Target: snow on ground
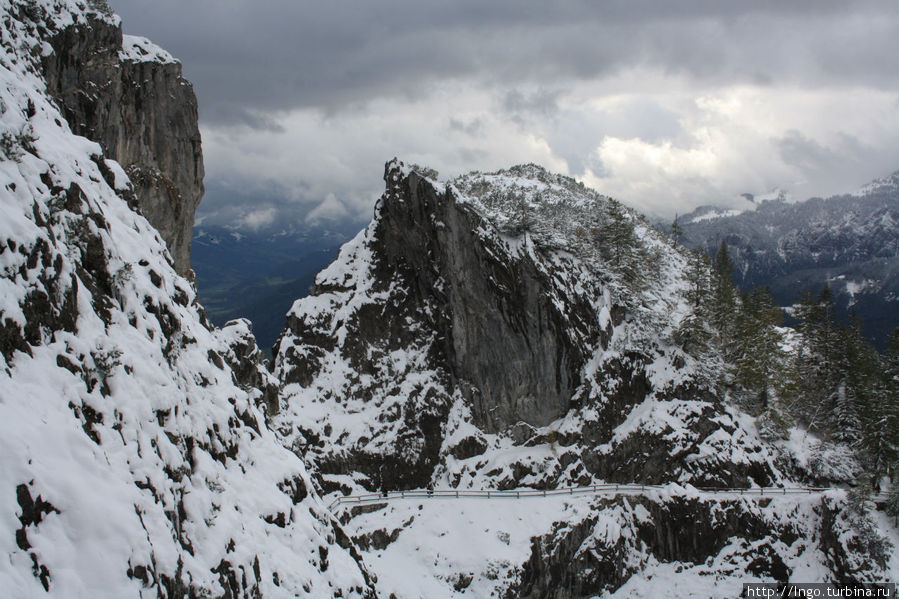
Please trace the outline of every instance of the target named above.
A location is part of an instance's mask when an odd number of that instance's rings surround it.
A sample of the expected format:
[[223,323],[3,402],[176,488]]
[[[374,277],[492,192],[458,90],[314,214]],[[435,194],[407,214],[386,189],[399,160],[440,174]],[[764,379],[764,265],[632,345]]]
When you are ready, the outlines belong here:
[[[651,517],[643,505],[632,500],[600,506],[601,498],[586,496],[550,496],[526,498],[418,498],[396,499],[350,519],[345,528],[356,538],[361,540],[364,561],[379,575],[378,591],[385,596],[410,597],[499,597],[520,579],[523,566],[531,556],[533,538],[552,533],[555,524],[564,522],[570,525],[595,517],[591,539],[599,535],[609,546],[626,535],[620,509],[641,521]],[[777,541],[734,539],[702,563],[664,562],[638,548],[628,559],[642,554],[643,566],[617,590],[597,596],[610,598],[647,597],[732,597],[739,594],[743,582],[770,582],[770,578],[747,571],[748,564],[767,543],[777,547],[793,572],[792,580],[819,581],[830,579],[815,542],[800,539],[788,547]],[[776,496],[760,504],[757,498],[730,497],[730,501],[744,501],[746,509],[776,521],[798,523],[810,532],[818,521],[814,511],[821,501],[821,494]],[[657,502],[697,493],[674,485],[665,490],[647,492],[644,499]],[[351,505],[341,509],[350,513]],[[388,537],[394,540],[383,546]]]
[[136,62],[153,62],[162,64],[179,62],[168,52],[144,37],[125,34],[123,37],[123,47],[120,53],[120,59]]
[[899,529],[895,518],[890,517],[882,511],[876,511],[874,516],[878,531],[888,539],[892,545],[892,551],[891,558],[886,568],[888,581],[899,583]]
[[712,220],[720,218],[724,218],[736,216],[745,212],[745,210],[741,210],[735,209],[722,211],[715,209],[692,218],[688,223],[693,223]]
[[384,549],[370,549],[363,552],[364,561],[379,573],[378,589],[385,597],[393,593],[398,597],[448,597],[463,593],[453,588],[465,577],[471,577],[471,584],[464,591],[465,596],[484,597],[495,596],[515,575],[515,569],[530,556],[530,538],[550,530],[554,522],[567,520],[589,511],[589,498],[554,498],[520,501],[511,498],[507,500],[467,499],[421,499],[392,502],[384,509],[354,518],[347,526],[350,534],[385,529],[389,536],[395,529],[403,527],[396,540]]

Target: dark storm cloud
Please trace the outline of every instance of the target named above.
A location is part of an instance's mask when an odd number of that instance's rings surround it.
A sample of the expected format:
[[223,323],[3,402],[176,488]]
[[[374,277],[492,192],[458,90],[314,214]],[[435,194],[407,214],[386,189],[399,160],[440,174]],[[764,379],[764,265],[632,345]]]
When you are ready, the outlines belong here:
[[148,36],[180,57],[200,96],[204,121],[278,130],[278,121],[261,115],[306,106],[333,112],[380,97],[419,97],[436,81],[474,80],[508,89],[530,82],[560,88],[566,80],[596,78],[640,65],[710,83],[772,84],[785,81],[810,87],[851,83],[879,87],[896,85],[899,48],[899,20],[894,0],[849,3],[833,0],[730,2],[713,1],[659,2],[522,2],[518,0],[441,2],[390,0],[382,2],[330,2],[218,0],[110,0],[128,32]]
[[476,118],[467,121],[453,117],[450,117],[448,126],[451,130],[465,133],[472,137],[476,137],[480,135],[483,124],[480,119]]
[[516,89],[512,89],[505,93],[502,102],[502,108],[509,114],[521,118],[527,115],[535,115],[545,117],[555,117],[559,111],[558,104],[560,92],[543,89],[539,89],[529,94]]

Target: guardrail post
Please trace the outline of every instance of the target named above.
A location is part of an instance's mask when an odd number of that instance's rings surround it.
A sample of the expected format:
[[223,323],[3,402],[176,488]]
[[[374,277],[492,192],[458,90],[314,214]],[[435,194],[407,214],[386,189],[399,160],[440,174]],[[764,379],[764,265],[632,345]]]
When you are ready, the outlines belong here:
[[487,498],[490,498],[491,497],[491,493],[488,489],[487,494]]

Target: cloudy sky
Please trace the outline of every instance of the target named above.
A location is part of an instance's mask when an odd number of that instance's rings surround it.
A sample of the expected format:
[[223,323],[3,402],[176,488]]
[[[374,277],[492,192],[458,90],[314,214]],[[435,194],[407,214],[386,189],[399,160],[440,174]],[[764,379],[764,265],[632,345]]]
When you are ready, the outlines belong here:
[[794,0],[640,2],[633,0],[455,0],[334,0],[109,0],[128,33],[147,36],[180,58],[198,94],[207,173],[207,195],[199,211],[206,221],[260,229],[292,223],[297,227],[366,220],[382,188],[383,163],[394,156],[438,169],[442,177],[532,162],[574,177],[649,214],[667,218],[706,203],[725,204],[742,193],[763,193],[779,185],[799,197],[847,192],[899,168],[899,9],[897,1]]

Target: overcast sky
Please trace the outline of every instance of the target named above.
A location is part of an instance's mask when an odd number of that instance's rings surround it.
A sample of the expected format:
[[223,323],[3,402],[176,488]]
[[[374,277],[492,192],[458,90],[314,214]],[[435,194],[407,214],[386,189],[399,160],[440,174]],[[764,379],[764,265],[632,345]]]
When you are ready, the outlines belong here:
[[198,95],[207,174],[207,195],[198,213],[208,221],[257,228],[367,220],[382,188],[383,163],[393,157],[435,168],[444,177],[532,162],[574,177],[653,216],[670,217],[707,203],[725,204],[745,192],[760,194],[778,186],[801,198],[849,191],[899,168],[899,8],[897,0],[847,2],[843,0],[666,1],[384,0],[287,1],[281,0],[109,0],[128,33],[147,36],[179,58]]

